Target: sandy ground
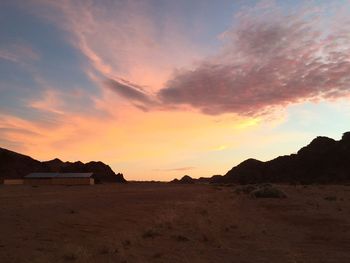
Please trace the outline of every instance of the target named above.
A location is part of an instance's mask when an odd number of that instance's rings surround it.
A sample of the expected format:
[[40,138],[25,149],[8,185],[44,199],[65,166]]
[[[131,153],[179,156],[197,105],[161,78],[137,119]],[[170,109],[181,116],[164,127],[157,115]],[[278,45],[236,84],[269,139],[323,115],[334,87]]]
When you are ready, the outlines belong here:
[[90,186],[0,186],[0,263],[22,262],[200,262],[280,262],[323,262],[346,263],[350,262],[350,186],[280,186],[289,197],[285,199],[253,199],[243,194],[239,195],[233,192],[233,187],[218,187],[201,185],[142,184],[132,183],[124,185],[111,184]]

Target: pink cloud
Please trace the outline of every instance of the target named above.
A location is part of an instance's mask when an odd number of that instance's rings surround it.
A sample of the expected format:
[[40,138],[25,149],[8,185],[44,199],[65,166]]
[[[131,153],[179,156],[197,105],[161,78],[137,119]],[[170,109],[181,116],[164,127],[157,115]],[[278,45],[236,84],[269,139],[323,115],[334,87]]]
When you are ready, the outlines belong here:
[[246,15],[239,17],[235,27],[225,33],[227,44],[222,52],[216,57],[205,60],[195,70],[185,70],[175,75],[167,82],[166,87],[158,93],[159,100],[166,104],[189,105],[207,114],[235,113],[242,115],[259,115],[274,108],[306,100],[338,98],[348,95],[350,91],[350,33],[348,27],[344,24],[337,28],[329,28],[323,32],[319,30],[317,22],[319,13],[308,13],[285,16],[272,11],[260,17]]
[[148,7],[148,2],[129,1],[121,6],[118,2],[102,5],[87,1],[64,1],[51,4],[55,11],[60,10],[59,15],[49,17],[69,32],[72,42],[89,60],[94,69],[105,79],[104,86],[131,101],[133,105],[143,110],[162,109],[191,108],[206,114],[214,115],[226,113],[254,116],[267,113],[277,108],[304,101],[324,100],[340,98],[349,94],[350,50],[350,30],[347,7],[343,6],[341,11],[330,10],[331,6],[306,8],[287,14],[271,1],[263,1],[254,7],[245,9],[237,13],[232,27],[221,35],[223,46],[215,55],[204,59],[195,66],[191,63],[200,54],[189,40],[190,38],[177,29],[176,25],[167,22],[164,26],[164,31],[160,31]]

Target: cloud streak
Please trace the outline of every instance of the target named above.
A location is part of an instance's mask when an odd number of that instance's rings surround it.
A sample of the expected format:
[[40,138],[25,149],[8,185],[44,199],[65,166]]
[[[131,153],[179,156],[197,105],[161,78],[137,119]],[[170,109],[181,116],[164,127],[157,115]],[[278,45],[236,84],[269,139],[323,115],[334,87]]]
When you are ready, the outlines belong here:
[[22,43],[12,43],[11,45],[7,46],[0,46],[0,59],[6,60],[15,63],[22,63],[25,61],[35,60],[39,60],[40,56],[37,51],[34,50],[30,45]]
[[121,96],[130,100],[136,101],[140,102],[144,104],[148,104],[150,105],[155,103],[151,101],[151,96],[145,92],[142,88],[130,82],[124,80],[120,80],[108,79],[105,82],[105,86],[113,91],[117,93]]
[[[126,79],[146,85],[151,91],[161,88],[169,77],[174,67],[179,67],[190,62],[195,58],[199,57],[202,49],[191,42],[185,32],[181,31],[174,20],[179,19],[173,16],[169,17],[165,14],[159,14],[161,17],[154,16],[158,9],[151,0],[139,1],[111,1],[101,4],[95,1],[48,1],[40,0],[33,0],[35,7],[33,11],[51,21],[68,33],[70,42],[87,57],[92,67],[106,78],[119,79]],[[158,20],[164,16],[161,26]]]

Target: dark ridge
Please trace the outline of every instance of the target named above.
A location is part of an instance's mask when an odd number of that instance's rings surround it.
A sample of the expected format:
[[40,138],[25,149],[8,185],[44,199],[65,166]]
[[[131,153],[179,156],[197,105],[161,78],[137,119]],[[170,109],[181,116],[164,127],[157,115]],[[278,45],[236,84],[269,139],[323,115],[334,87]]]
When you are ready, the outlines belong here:
[[26,175],[32,172],[40,172],[44,171],[44,167],[43,167],[42,163],[28,156],[21,154],[2,148],[0,148],[0,177],[14,178],[21,178]]
[[86,164],[80,161],[74,162],[64,162],[57,158],[47,161],[41,162],[34,159],[28,156],[17,153],[6,149],[0,148],[0,178],[22,178],[26,175],[33,172],[93,172],[93,176],[96,182],[127,182],[124,178],[122,173],[115,174],[113,170],[107,165],[100,161],[96,162],[94,161],[86,163]]
[[176,179],[172,180],[171,183],[187,184],[191,184],[195,183],[195,179],[194,179],[187,175],[183,176],[180,180]]
[[[320,136],[312,140],[307,146],[303,147],[295,154],[280,156],[272,160],[264,162],[254,159],[247,159],[227,172],[224,176],[217,175],[207,178],[191,179],[194,183],[234,183],[245,184],[266,183],[270,182],[275,183],[309,184],[314,183],[342,183],[350,181],[350,132],[346,132],[339,141],[326,137]],[[182,180],[178,180],[172,182],[179,182]]]
[[303,184],[318,183],[335,183],[346,182],[350,180],[350,132],[343,133],[342,140],[337,141],[333,139],[325,137],[318,137],[311,141],[311,143],[301,149],[295,154],[281,156],[267,162],[263,162],[252,159],[248,159],[230,170],[222,177],[216,178],[215,182],[228,183],[239,183],[243,184],[272,182],[279,183],[299,183]]

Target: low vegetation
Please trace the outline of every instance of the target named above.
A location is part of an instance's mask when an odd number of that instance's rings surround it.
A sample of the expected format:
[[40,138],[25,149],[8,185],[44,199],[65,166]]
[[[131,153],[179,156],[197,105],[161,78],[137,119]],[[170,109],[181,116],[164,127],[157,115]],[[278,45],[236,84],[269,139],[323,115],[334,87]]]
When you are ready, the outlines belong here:
[[277,187],[267,183],[263,184],[257,184],[253,185],[251,184],[239,186],[235,188],[234,192],[238,194],[251,194],[249,195],[255,198],[285,198],[287,197],[285,193]]
[[287,197],[285,193],[276,187],[272,186],[261,186],[263,187],[259,187],[255,190],[251,192],[251,196],[257,198],[285,198]]
[[145,238],[154,238],[158,236],[161,236],[159,235],[161,234],[156,231],[152,229],[151,229],[147,230],[147,231],[143,233],[142,237]]
[[324,199],[328,201],[337,201],[337,197],[335,196],[326,196]]

